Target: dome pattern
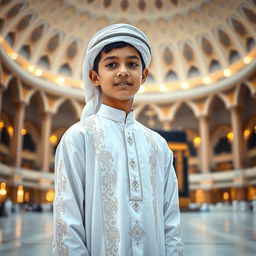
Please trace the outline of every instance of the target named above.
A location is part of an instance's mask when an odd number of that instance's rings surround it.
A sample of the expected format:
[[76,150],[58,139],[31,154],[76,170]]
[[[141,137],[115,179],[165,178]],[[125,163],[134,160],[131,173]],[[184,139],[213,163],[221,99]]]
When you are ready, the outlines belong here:
[[146,85],[141,88],[141,93],[175,91],[197,87],[208,86],[237,73],[248,65],[252,65],[255,61],[256,51],[256,1],[234,0],[223,1],[215,0],[210,2],[202,0],[171,0],[167,1],[157,0],[148,1],[140,0],[133,1],[129,0],[58,0],[54,1],[44,0],[21,0],[17,1],[4,0],[0,1],[0,42],[5,54],[11,58],[30,74],[48,81],[54,85],[83,88],[81,77],[81,68],[88,41],[95,32],[105,26],[119,22],[125,22],[137,26],[145,32],[152,44],[153,58],[150,68],[150,75]]

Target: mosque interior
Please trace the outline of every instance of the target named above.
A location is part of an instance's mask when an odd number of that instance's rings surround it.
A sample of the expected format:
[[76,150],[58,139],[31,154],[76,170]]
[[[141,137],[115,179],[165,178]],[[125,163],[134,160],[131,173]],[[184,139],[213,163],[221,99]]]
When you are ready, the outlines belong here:
[[141,86],[134,105],[136,119],[152,129],[166,131],[183,131],[186,135],[186,145],[184,149],[188,167],[189,203],[198,205],[224,203],[247,203],[256,198],[256,0],[211,0],[154,0],[150,1],[140,0],[55,0],[0,0],[0,189],[0,204],[9,196],[13,203],[22,204],[32,202],[38,204],[52,203],[54,196],[54,154],[61,137],[68,127],[79,120],[85,101],[81,74],[82,64],[88,41],[97,30],[113,23],[128,23],[136,26],[145,32],[151,42],[152,50],[152,58],[146,83]]

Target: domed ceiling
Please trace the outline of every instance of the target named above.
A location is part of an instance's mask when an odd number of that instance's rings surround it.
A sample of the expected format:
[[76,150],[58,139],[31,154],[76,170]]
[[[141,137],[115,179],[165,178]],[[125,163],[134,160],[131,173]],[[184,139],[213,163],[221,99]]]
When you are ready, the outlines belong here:
[[256,49],[256,0],[214,0],[210,1],[202,0],[112,0],[22,0],[13,1],[9,0],[1,0],[0,5],[0,43],[2,54],[7,56],[30,75],[48,81],[54,86],[65,86],[82,88],[81,73],[82,62],[88,41],[95,32],[105,26],[115,23],[124,22],[137,26],[145,32],[151,41],[153,52],[153,57],[146,85],[142,86],[140,93],[179,91],[196,87],[210,86],[229,77],[234,76],[242,70],[255,63]]

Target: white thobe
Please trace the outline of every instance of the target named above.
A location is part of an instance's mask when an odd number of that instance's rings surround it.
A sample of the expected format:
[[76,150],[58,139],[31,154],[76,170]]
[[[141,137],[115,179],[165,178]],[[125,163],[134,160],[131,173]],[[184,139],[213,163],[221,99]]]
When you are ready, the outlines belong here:
[[125,112],[102,104],[98,113],[89,117],[85,120],[75,124],[67,130],[58,146],[55,158],[55,187],[53,253],[60,256],[70,255],[75,256],[108,256],[112,255],[129,256],[171,256],[182,255],[182,244],[180,234],[180,215],[179,211],[177,178],[173,166],[173,155],[164,139],[157,133],[147,128],[135,120],[133,111],[126,116]]

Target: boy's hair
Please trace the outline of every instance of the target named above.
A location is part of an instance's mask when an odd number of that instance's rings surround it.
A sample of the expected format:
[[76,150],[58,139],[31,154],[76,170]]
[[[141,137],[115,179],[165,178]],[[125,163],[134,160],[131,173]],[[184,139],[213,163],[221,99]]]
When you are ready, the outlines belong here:
[[107,53],[114,49],[122,48],[127,47],[131,47],[135,48],[138,52],[139,53],[142,65],[142,70],[146,69],[145,68],[145,64],[141,54],[135,47],[128,43],[121,41],[119,42],[115,42],[107,45],[103,47],[99,54],[96,57],[94,61],[93,68],[94,71],[98,73],[98,65],[100,61],[102,52],[103,53]]

